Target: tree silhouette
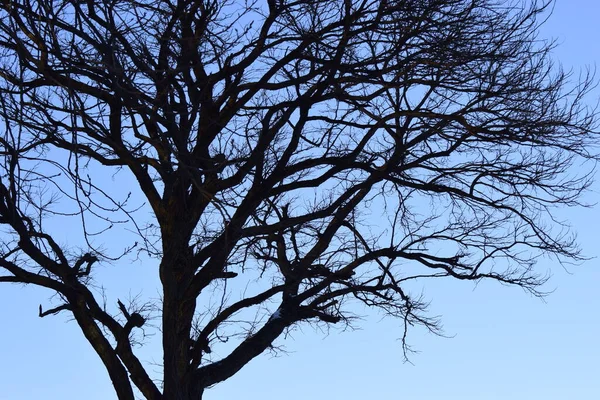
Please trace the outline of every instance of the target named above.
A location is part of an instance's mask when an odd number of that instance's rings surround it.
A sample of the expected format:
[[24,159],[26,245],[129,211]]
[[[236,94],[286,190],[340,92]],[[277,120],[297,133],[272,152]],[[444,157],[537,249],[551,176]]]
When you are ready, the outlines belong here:
[[[265,350],[274,349],[275,341],[290,328],[305,323],[348,325],[358,302],[404,322],[403,345],[410,325],[421,325],[438,333],[439,322],[425,313],[427,304],[414,289],[432,279],[493,280],[538,293],[547,276],[533,267],[540,254],[568,262],[583,259],[566,225],[551,215],[557,207],[578,205],[578,198],[589,183],[597,153],[595,112],[584,107],[584,96],[591,86],[589,75],[569,85],[569,74],[552,64],[549,54],[554,44],[537,38],[538,27],[548,13],[549,3],[500,0],[273,0],[269,1],[157,0],[5,0],[0,7],[0,97],[2,174],[0,188],[0,281],[41,286],[54,295],[51,306],[38,309],[40,317],[64,312],[71,315],[107,369],[119,399],[134,399],[134,386],[146,399],[201,399],[205,389],[229,378]],[[152,377],[135,353],[136,333],[148,328],[152,304],[125,304],[117,298],[104,299],[94,276],[98,266],[137,256],[158,266],[147,273],[160,275],[161,300],[155,305],[164,354],[162,377]],[[101,246],[110,238],[131,239],[125,250]],[[73,227],[66,243],[55,234],[57,224]]]

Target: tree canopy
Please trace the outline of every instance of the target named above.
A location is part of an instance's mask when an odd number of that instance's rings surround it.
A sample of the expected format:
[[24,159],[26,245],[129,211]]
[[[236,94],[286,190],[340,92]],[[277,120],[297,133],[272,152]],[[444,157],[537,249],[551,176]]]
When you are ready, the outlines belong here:
[[[493,280],[539,294],[547,276],[534,265],[542,254],[566,263],[583,259],[567,224],[553,217],[557,207],[579,205],[580,194],[588,187],[598,153],[596,112],[586,107],[585,96],[593,85],[590,75],[575,81],[550,59],[554,43],[538,38],[538,28],[549,13],[549,2],[498,0],[225,0],[5,0],[0,6],[0,226],[0,281],[48,288],[52,303],[39,307],[40,318],[62,312],[70,314],[105,365],[119,400],[134,399],[134,387],[147,399],[201,399],[205,389],[229,378],[260,354],[275,347],[284,332],[300,324],[350,325],[355,304],[363,304],[403,321],[399,334],[405,347],[408,327],[418,324],[439,333],[439,321],[427,314],[427,302],[416,289],[431,279]],[[156,305],[103,297],[101,284],[93,278],[99,267],[138,258],[151,265],[147,271],[160,277],[162,298]],[[136,355],[137,331],[147,328],[154,312],[164,352],[162,377],[156,378]],[[57,239],[56,224],[73,227],[68,241]],[[102,246],[115,237],[131,241],[118,248]]]

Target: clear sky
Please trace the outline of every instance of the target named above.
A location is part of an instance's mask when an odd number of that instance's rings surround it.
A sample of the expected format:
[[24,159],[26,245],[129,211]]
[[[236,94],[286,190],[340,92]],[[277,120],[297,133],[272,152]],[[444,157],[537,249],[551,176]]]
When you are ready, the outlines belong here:
[[[376,314],[359,323],[361,330],[345,332],[333,330],[327,335],[309,328],[297,331],[287,341],[281,341],[288,353],[275,358],[269,355],[260,356],[233,378],[207,392],[204,399],[228,399],[295,400],[306,399],[355,400],[373,398],[433,400],[479,400],[496,399],[529,400],[600,399],[600,259],[594,259],[567,272],[551,260],[540,260],[540,270],[551,269],[554,276],[546,288],[555,291],[543,302],[515,288],[509,288],[490,283],[430,282],[424,294],[431,300],[431,315],[442,315],[446,334],[451,338],[434,337],[417,328],[410,331],[410,342],[419,353],[411,355],[412,364],[402,362],[400,321],[382,320]],[[37,305],[47,303],[47,293],[5,284],[0,287],[0,400],[61,399],[107,400],[116,398],[106,372],[75,324],[63,316],[37,319]],[[553,54],[567,69],[594,66],[600,58],[600,30],[598,24],[600,0],[558,0],[553,15],[542,31],[542,36],[558,38],[560,44]],[[600,222],[600,205],[594,209],[560,211],[560,216],[571,221],[586,255],[600,257],[600,237],[597,233]],[[145,266],[132,265],[106,274],[126,290],[139,284],[136,278]],[[141,352],[143,359],[161,361],[151,344]],[[600,203],[600,184],[585,199]]]

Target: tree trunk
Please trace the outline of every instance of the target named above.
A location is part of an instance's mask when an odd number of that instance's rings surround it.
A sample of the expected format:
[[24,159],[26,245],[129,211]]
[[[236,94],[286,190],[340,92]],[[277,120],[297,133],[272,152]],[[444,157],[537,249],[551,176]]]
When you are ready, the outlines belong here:
[[170,246],[165,246],[163,259],[160,268],[163,287],[163,316],[162,321],[164,361],[164,399],[175,400],[200,400],[201,396],[191,383],[190,346],[190,340],[191,328],[196,305],[195,298],[186,298],[185,295],[194,273],[194,269],[192,265],[193,253],[189,247],[187,238],[172,237],[172,240],[163,241]]

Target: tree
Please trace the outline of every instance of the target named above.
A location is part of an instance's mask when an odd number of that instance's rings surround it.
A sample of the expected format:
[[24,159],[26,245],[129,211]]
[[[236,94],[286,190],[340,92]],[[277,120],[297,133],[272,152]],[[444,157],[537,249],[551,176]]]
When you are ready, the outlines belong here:
[[[201,399],[205,389],[229,378],[264,351],[275,349],[278,337],[299,324],[350,325],[355,305],[361,303],[403,321],[403,346],[409,326],[420,325],[439,333],[439,321],[426,314],[427,303],[416,292],[428,279],[491,280],[521,287],[538,296],[547,277],[534,268],[539,255],[550,255],[562,262],[583,260],[567,224],[552,217],[556,207],[580,205],[578,199],[589,184],[597,152],[596,114],[585,107],[584,96],[592,86],[589,75],[569,87],[569,74],[552,64],[549,54],[554,44],[537,38],[537,31],[551,4],[534,1],[474,0],[272,0],[268,1],[158,0],[55,1],[5,0],[0,10],[0,95],[2,175],[0,189],[1,258],[0,282],[40,286],[53,293],[52,304],[39,308],[40,317],[66,312],[75,320],[105,366],[119,399],[133,399],[135,389],[148,399]],[[161,284],[161,304],[126,304],[117,298],[106,299],[94,277],[98,266],[134,257],[154,261]],[[135,353],[140,331],[147,328],[153,310],[157,314],[164,355],[162,378],[152,377]],[[56,224],[69,224],[72,233],[67,244],[56,238]],[[102,243],[115,236],[130,241],[126,248],[103,248]],[[135,184],[125,190],[104,177]]]

